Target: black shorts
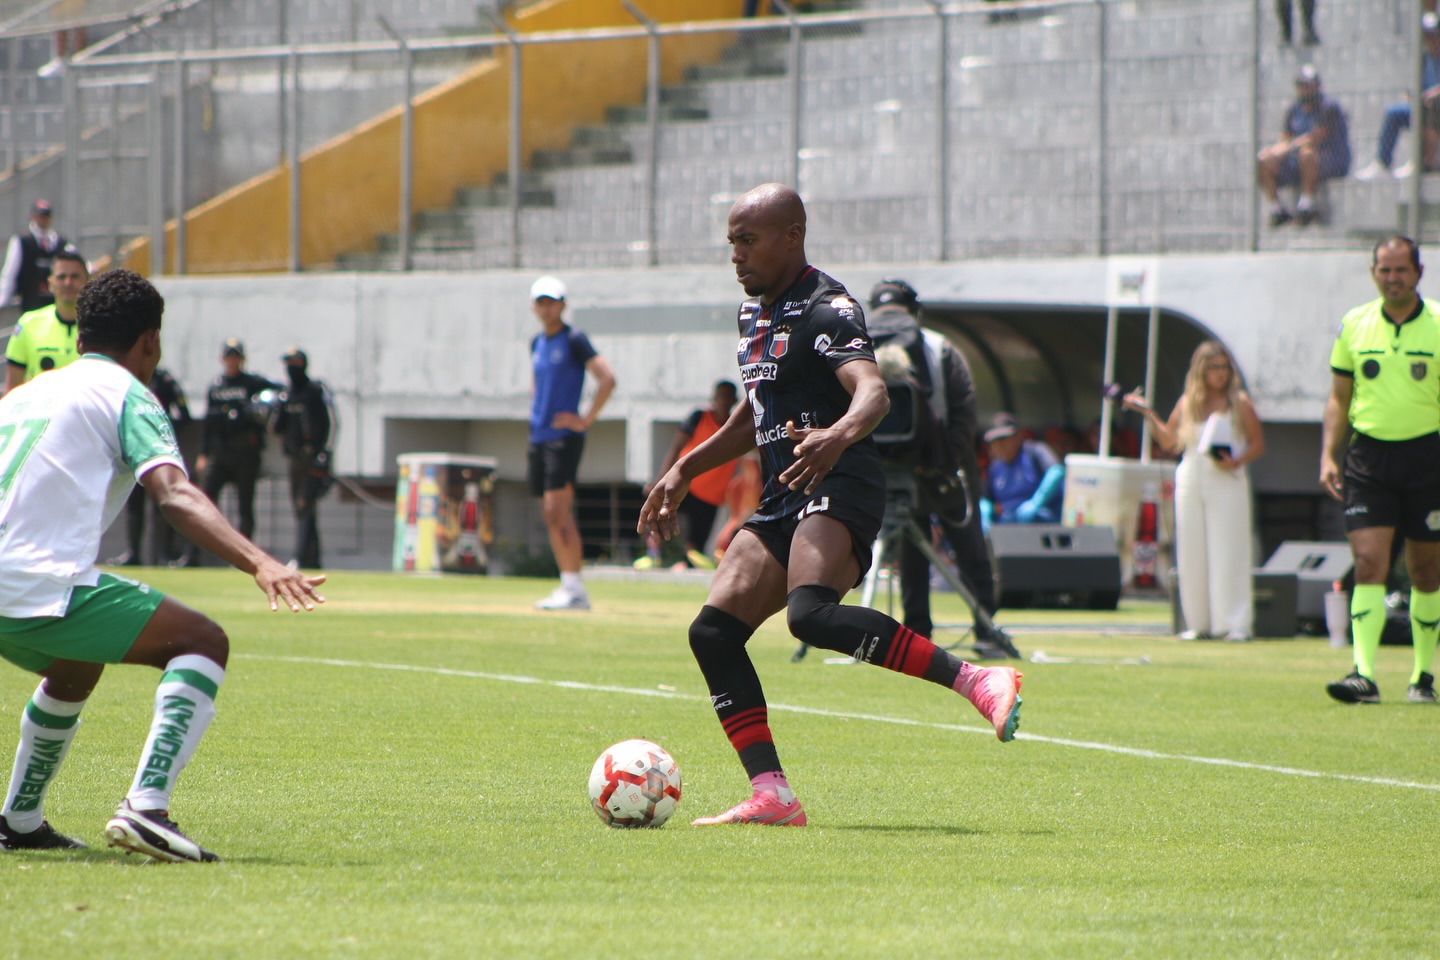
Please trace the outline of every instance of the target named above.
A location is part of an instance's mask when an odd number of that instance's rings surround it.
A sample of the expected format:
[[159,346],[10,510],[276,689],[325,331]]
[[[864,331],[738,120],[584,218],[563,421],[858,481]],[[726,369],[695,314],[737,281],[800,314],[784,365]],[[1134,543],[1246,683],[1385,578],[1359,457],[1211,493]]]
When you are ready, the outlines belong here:
[[1405,441],[1383,441],[1356,433],[1344,461],[1344,524],[1347,531],[1379,527],[1393,527],[1410,540],[1431,542],[1440,541],[1440,434],[1432,434]]
[[571,433],[560,439],[530,444],[528,451],[528,483],[533,497],[540,498],[548,491],[560,490],[575,483],[586,436],[580,433]]
[[883,478],[876,482],[851,476],[836,476],[832,474],[824,479],[813,495],[802,505],[790,514],[769,519],[750,519],[742,528],[753,532],[773,557],[787,570],[793,535],[802,519],[813,514],[822,514],[842,523],[850,533],[853,551],[860,567],[856,585],[863,581],[871,565],[874,544],[883,523],[885,494]]

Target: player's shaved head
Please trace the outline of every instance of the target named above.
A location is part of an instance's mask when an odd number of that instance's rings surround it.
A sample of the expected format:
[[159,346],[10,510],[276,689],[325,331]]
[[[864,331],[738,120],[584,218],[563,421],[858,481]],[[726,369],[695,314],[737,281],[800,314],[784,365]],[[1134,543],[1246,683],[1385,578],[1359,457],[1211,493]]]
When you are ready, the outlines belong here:
[[766,183],[749,190],[737,200],[730,211],[728,240],[732,250],[731,260],[736,269],[737,278],[749,295],[761,297],[764,302],[770,303],[793,283],[808,265],[804,249],[806,215],[803,201],[793,188],[777,183]]
[[803,233],[806,223],[806,212],[803,202],[797,192],[786,185],[772,182],[760,185],[748,191],[739,198],[732,209],[732,214],[742,210],[753,217],[755,222],[784,229],[797,224]]

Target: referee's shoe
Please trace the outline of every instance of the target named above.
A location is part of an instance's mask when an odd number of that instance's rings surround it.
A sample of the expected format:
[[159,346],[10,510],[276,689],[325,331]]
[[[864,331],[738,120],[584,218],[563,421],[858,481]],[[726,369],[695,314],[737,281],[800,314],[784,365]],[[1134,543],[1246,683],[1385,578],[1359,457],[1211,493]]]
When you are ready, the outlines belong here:
[[1333,699],[1346,703],[1380,703],[1380,693],[1374,681],[1356,672],[1352,672],[1343,679],[1327,685],[1327,691]]

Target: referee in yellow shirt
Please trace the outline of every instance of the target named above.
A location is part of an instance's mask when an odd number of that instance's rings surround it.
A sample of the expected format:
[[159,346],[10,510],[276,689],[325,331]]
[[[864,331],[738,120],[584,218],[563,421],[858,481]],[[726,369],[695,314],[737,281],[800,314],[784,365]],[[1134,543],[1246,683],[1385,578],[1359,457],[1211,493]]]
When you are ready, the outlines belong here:
[[48,281],[55,302],[22,315],[7,344],[5,393],[45,371],[68,365],[78,357],[76,330],[76,304],[81,291],[90,278],[84,257],[70,250],[62,250],[53,255],[51,272]]
[[[1440,302],[1426,301],[1415,292],[1423,272],[1417,243],[1397,234],[1378,242],[1372,254],[1372,278],[1382,296],[1345,314],[1331,355],[1332,389],[1324,411],[1320,482],[1328,493],[1345,504],[1344,521],[1354,560],[1355,584],[1351,599],[1354,671],[1326,688],[1332,698],[1346,703],[1379,703],[1380,695],[1373,672],[1386,616],[1384,597],[1393,539],[1397,528],[1405,538],[1406,562],[1412,585],[1409,609],[1415,655],[1407,698],[1413,703],[1436,703],[1431,667],[1440,628]],[[1347,451],[1345,442],[1347,420],[1354,432]]]

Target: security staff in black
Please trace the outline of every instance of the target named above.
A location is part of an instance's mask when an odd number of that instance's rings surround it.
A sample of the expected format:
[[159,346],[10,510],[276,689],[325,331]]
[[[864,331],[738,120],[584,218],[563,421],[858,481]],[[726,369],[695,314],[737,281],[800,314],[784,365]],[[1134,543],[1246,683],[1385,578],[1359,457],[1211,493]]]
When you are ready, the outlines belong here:
[[[954,480],[959,470],[971,484],[978,484],[981,476],[977,455],[977,417],[974,381],[964,357],[943,337],[920,328],[921,305],[916,290],[904,280],[888,279],[880,281],[870,292],[868,325],[877,348],[891,342],[905,350],[933,417],[926,420],[939,428],[922,461],[910,463],[917,471],[917,519],[926,531],[932,516],[955,551],[958,571],[984,613],[993,615],[997,608],[995,579],[984,534],[966,489]],[[899,561],[904,626],[924,636],[931,636],[929,560],[907,539],[902,542]],[[1007,656],[999,639],[977,625],[976,640],[984,655]]]
[[282,437],[283,449],[289,461],[290,488],[297,527],[293,558],[300,568],[320,569],[322,565],[318,518],[318,502],[332,483],[330,452],[332,424],[328,391],[322,382],[308,377],[308,356],[299,348],[292,348],[282,356],[290,381],[274,425],[274,431]]
[[[169,418],[178,437],[182,426],[191,420],[187,399],[179,382],[166,369],[157,367],[149,383],[149,389]],[[126,526],[128,551],[118,563],[127,566],[143,566],[142,543],[148,500],[145,488],[137,484],[126,504],[127,515]],[[167,563],[176,559],[175,541],[177,532],[157,509],[154,538],[157,548],[157,561]]]
[[54,256],[61,251],[76,252],[75,246],[50,227],[53,209],[47,200],[39,199],[33,203],[27,231],[12,237],[7,247],[4,265],[0,269],[0,304],[8,303],[15,294],[19,293],[21,314],[48,306],[55,301],[54,293],[50,288],[48,281]]
[[[234,484],[239,516],[238,531],[250,539],[254,530],[254,494],[260,471],[269,412],[262,394],[283,389],[280,385],[243,369],[245,358],[243,343],[231,337],[222,346],[222,362],[226,371],[212,382],[207,392],[207,408],[197,469],[202,476],[202,488],[208,497],[217,503],[225,486]],[[193,547],[188,558],[192,564],[199,561],[198,553]]]
[[[1355,584],[1350,599],[1354,670],[1326,688],[1331,697],[1346,703],[1378,703],[1381,697],[1375,680],[1376,658],[1386,619],[1386,583],[1395,533],[1405,538],[1406,565],[1412,584],[1409,607],[1414,657],[1407,698],[1413,703],[1436,704],[1432,665],[1440,624],[1440,303],[1423,299],[1416,291],[1423,272],[1417,244],[1409,238],[1391,235],[1373,248],[1371,274],[1381,297],[1348,312],[1343,320],[1331,353],[1332,389],[1324,411],[1320,481],[1327,493],[1343,502],[1345,526],[1354,559]],[[1347,423],[1354,436],[1346,446]]]
[[729,213],[728,232],[735,275],[749,297],[740,307],[738,356],[746,393],[727,422],[656,481],[641,510],[637,529],[669,539],[678,534],[678,509],[693,478],[758,446],[765,483],[760,508],[736,535],[714,575],[706,603],[690,626],[689,643],[709,689],[712,706],[750,781],[750,798],[716,815],[697,819],[695,825],[738,824],[803,827],[807,817],[787,781],[770,731],[765,695],[745,645],[757,626],[783,608],[791,634],[806,643],[944,686],[966,697],[993,726],[1000,741],[1012,740],[1019,717],[1020,674],[1008,667],[981,668],[964,662],[877,610],[839,603],[867,569],[884,510],[884,472],[870,434],[890,409],[886,386],[875,365],[861,309],[839,283],[809,265],[804,249],[806,212],[796,191],[771,182],[741,195]]

